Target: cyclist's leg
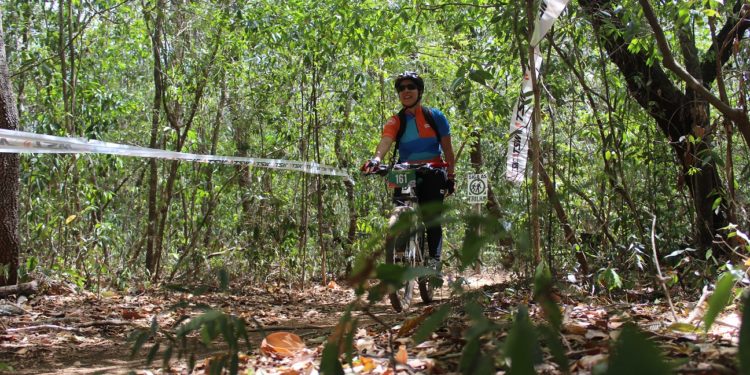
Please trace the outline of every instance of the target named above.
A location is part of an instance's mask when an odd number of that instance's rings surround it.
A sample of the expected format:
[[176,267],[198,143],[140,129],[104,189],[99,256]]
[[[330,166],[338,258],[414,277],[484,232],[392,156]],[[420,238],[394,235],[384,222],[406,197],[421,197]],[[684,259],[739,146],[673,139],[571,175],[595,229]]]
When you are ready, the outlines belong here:
[[439,220],[443,212],[444,188],[447,177],[444,170],[438,169],[425,174],[418,183],[418,188],[417,190],[421,217],[426,226],[426,232],[430,258],[440,261],[441,256],[442,244],[442,226],[434,221]]

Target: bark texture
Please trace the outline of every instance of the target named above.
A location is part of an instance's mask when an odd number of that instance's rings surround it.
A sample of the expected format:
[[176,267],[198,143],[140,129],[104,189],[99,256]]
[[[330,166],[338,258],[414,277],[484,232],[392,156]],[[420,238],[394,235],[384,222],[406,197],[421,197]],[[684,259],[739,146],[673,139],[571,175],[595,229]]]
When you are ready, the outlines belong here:
[[[19,154],[0,153],[0,285],[16,285],[19,253],[18,220],[19,162]],[[10,81],[5,52],[4,34],[2,28],[2,19],[0,15],[0,128],[14,130],[18,129],[19,119]]]
[[[632,52],[628,50],[628,41],[623,38],[623,34],[612,30],[626,31],[626,26],[613,10],[618,3],[606,0],[579,0],[580,5],[591,22],[598,38],[602,41],[610,59],[618,68],[626,80],[630,94],[653,119],[672,147],[681,170],[681,180],[689,190],[696,215],[695,244],[704,250],[712,247],[714,238],[727,223],[730,215],[725,204],[717,212],[712,205],[718,194],[724,194],[723,185],[714,161],[699,157],[709,153],[713,147],[707,130],[710,126],[708,102],[688,86],[683,92],[677,83],[673,82],[659,63],[647,64],[648,56],[643,52]],[[698,62],[688,59],[688,64],[696,69],[701,66],[702,84],[707,88],[716,78],[716,53],[706,53],[703,61]],[[710,47],[711,51],[721,51],[721,63],[728,61],[729,53],[720,48],[738,23],[738,17],[729,17],[727,23],[718,34],[716,43]],[[682,51],[692,51],[695,45],[689,47],[689,39],[682,36]],[[701,142],[691,143],[686,141],[690,135],[700,138]],[[739,22],[742,27],[738,35],[742,35],[747,27],[747,22]],[[737,1],[735,8],[738,15],[742,1]]]

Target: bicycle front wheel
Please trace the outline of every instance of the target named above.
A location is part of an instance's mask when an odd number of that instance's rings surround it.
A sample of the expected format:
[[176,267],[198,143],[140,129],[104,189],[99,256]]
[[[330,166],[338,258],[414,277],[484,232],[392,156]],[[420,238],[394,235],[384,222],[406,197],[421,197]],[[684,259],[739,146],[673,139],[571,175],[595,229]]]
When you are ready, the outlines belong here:
[[[408,265],[409,242],[410,242],[409,236],[402,234],[387,242],[386,247],[386,264],[393,264]],[[409,308],[413,295],[413,291],[415,284],[414,280],[409,280],[401,287],[394,292],[389,293],[389,299],[395,311],[400,312]]]

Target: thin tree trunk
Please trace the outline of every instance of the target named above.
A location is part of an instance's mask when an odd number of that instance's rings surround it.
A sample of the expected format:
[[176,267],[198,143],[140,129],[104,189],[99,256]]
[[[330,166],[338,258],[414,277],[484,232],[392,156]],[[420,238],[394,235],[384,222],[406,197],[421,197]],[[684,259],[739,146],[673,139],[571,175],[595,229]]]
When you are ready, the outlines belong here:
[[[175,152],[181,152],[190,131],[206,87],[210,71],[219,47],[222,30],[218,29],[214,38],[212,49],[207,59],[204,63],[187,113],[187,118],[183,117],[184,110],[182,104],[175,101],[171,107],[166,94],[162,96],[162,104],[170,124],[177,134]],[[161,257],[167,225],[167,219],[173,196],[180,161],[176,160],[171,162],[166,184],[162,194],[162,204],[159,215],[159,221],[156,233],[156,239],[154,249],[154,266],[155,270],[152,276],[153,281],[158,281],[161,268]]]
[[[320,249],[321,259],[321,267],[322,285],[327,285],[327,255],[326,246],[324,238],[324,232],[325,228],[323,210],[324,205],[323,200],[322,177],[316,174],[317,215],[318,233],[318,241]],[[312,92],[311,101],[313,112],[314,140],[315,142],[315,157],[316,163],[321,164],[320,153],[320,124],[318,114],[318,86],[319,72],[316,65],[313,70]]]
[[[16,284],[19,261],[19,250],[20,246],[18,232],[19,181],[20,173],[19,165],[20,161],[19,155],[15,153],[0,153],[0,269],[0,285],[11,285]],[[17,130],[19,122],[19,117],[9,77],[6,55],[6,49],[2,24],[2,14],[0,14],[0,129]]]
[[[538,264],[541,260],[541,233],[539,215],[539,176],[541,167],[540,126],[540,100],[541,98],[535,62],[535,48],[529,45],[528,54],[528,62],[534,96],[534,105],[531,119],[532,125],[531,143],[533,159],[532,170],[531,201],[531,227],[532,249],[534,264]],[[527,0],[527,16],[528,30],[533,30],[536,15],[535,0]]]
[[561,203],[556,191],[553,183],[543,165],[540,171],[540,175],[550,202],[564,231],[566,240],[574,250],[575,256],[584,275],[588,275],[590,273],[588,263],[581,247],[575,231],[569,222],[568,217]]
[[[205,210],[206,214],[205,223],[205,234],[203,242],[203,247],[208,248],[210,243],[213,220],[213,214],[216,204],[216,195],[214,191],[213,177],[214,167],[210,164],[207,166],[208,170],[206,178],[206,191],[209,192],[209,198]],[[215,155],[217,151],[218,140],[223,121],[223,112],[227,98],[226,91],[226,76],[222,74],[219,103],[214,123],[214,128],[211,137],[211,147],[210,154]]]
[[[353,267],[352,263],[353,251],[353,245],[355,241],[356,235],[358,215],[356,209],[354,193],[354,182],[350,179],[344,179],[343,183],[345,187],[347,204],[349,216],[347,235],[343,245],[344,249],[344,255],[346,262],[345,269],[346,277],[350,276]],[[348,169],[350,164],[342,149],[343,131],[337,130],[335,134],[334,148],[338,161],[339,166],[344,169]],[[350,117],[351,113],[352,101],[351,97],[347,97],[344,107],[344,123],[342,129],[351,129],[351,121]]]
[[[152,103],[152,120],[149,146],[154,149],[158,148],[159,128],[163,90],[161,59],[160,49],[162,44],[161,39],[163,24],[163,17],[164,1],[160,0],[155,8],[157,15],[153,30],[151,31],[152,51],[154,62],[153,68],[154,88],[154,95]],[[157,210],[158,176],[158,166],[156,158],[150,158],[149,165],[148,216],[146,250],[146,268],[151,275],[154,275],[156,271],[156,263],[160,254],[157,253],[157,223],[159,219],[159,214]],[[151,18],[150,12],[144,12],[147,26]]]
[[[636,222],[637,229],[640,233],[642,239],[645,240],[645,236],[644,227],[640,219],[639,213],[635,204],[624,184],[618,179],[618,175],[615,169],[611,164],[609,158],[605,155],[609,147],[606,134],[604,132],[604,125],[599,115],[600,112],[599,107],[592,94],[593,92],[584,79],[582,74],[553,41],[552,45],[565,64],[570,68],[572,73],[579,83],[584,92],[585,97],[592,110],[593,116],[596,122],[600,137],[603,144],[601,151],[601,157],[604,164],[604,171],[613,190],[617,193],[624,199]],[[612,132],[612,138],[616,140],[615,134]],[[618,147],[613,148],[618,149]]]
[[[302,284],[304,288],[306,279],[307,257],[308,212],[308,174],[304,173],[302,177],[302,195],[300,211],[301,218],[299,227],[300,235],[300,240],[299,245],[302,258]],[[309,140],[307,139],[309,132],[305,133],[305,117],[304,112],[305,104],[304,95],[305,91],[304,78],[300,83],[300,89],[301,97],[300,102],[301,106],[300,119],[300,130],[301,128],[299,151],[301,160],[307,161]]]

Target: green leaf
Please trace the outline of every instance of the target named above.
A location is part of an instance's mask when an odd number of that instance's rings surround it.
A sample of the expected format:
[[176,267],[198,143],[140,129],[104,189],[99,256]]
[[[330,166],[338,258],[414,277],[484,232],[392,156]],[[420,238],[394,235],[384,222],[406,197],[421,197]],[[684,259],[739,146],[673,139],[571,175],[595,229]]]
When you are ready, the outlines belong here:
[[385,283],[396,286],[400,286],[405,279],[404,277],[406,273],[406,267],[400,265],[394,264],[379,264],[376,270],[376,277]]
[[569,369],[569,363],[565,348],[560,338],[560,334],[558,330],[543,324],[543,326],[537,327],[546,343],[555,363],[562,369]]
[[219,274],[220,288],[221,291],[227,291],[229,286],[229,275],[226,269],[222,268],[218,270]]
[[151,336],[147,331],[135,331],[131,336],[131,340],[135,342],[131,350],[131,358],[135,358],[135,356],[140,350],[145,343]]
[[721,197],[717,197],[712,204],[712,210],[716,210],[720,205],[722,201],[722,199]]
[[534,365],[541,362],[541,350],[539,346],[537,333],[530,320],[526,306],[521,305],[515,315],[513,325],[509,333],[505,346],[506,357],[510,359],[511,365],[508,375],[530,375],[535,374]]
[[696,326],[692,325],[693,324],[678,322],[676,322],[671,324],[668,328],[673,331],[677,332],[688,333],[694,333],[696,330]]
[[459,86],[460,87],[462,85],[465,80],[465,78],[463,77],[459,77],[455,79],[450,86],[450,91],[452,92],[456,92]]
[[155,343],[149,351],[149,352],[147,356],[147,364],[151,364],[156,355],[157,354],[160,347],[160,343],[156,342],[158,343]]
[[704,317],[704,330],[707,332],[711,327],[719,313],[726,307],[730,300],[731,295],[731,291],[735,281],[734,275],[728,272],[723,274],[717,283],[714,292],[708,300],[709,307]]
[[171,344],[165,349],[162,359],[162,367],[167,369],[170,362],[174,348]]
[[562,313],[552,297],[552,278],[551,273],[545,262],[540,262],[536,269],[534,284],[534,297],[541,305],[549,322],[555,330],[558,330],[562,324]]
[[672,369],[664,360],[660,350],[654,343],[649,340],[631,323],[627,323],[623,327],[618,338],[613,347],[612,354],[607,371],[606,375],[629,375],[633,374],[644,375],[657,375],[672,374]]
[[320,370],[321,374],[328,375],[343,375],[344,371],[342,366],[339,360],[339,351],[337,343],[327,343],[324,348],[321,359]]
[[459,363],[459,371],[463,374],[467,375],[482,374],[490,374],[495,372],[494,366],[491,358],[483,354],[481,351],[479,336],[472,339],[468,340],[463,350],[461,359]]
[[702,10],[703,14],[707,17],[716,17],[720,14],[715,10],[713,9],[706,9]]
[[741,373],[746,375],[750,373],[750,290],[746,289],[742,296],[743,313],[739,336],[739,351],[738,351]]
[[474,81],[484,85],[485,84],[487,80],[489,80],[493,78],[492,74],[482,69],[471,69],[469,73],[469,78]]
[[434,312],[423,322],[414,335],[413,340],[414,338],[415,343],[421,343],[426,339],[439,327],[440,327],[447,317],[450,311],[450,305],[446,304],[446,305],[441,306],[438,310]]

